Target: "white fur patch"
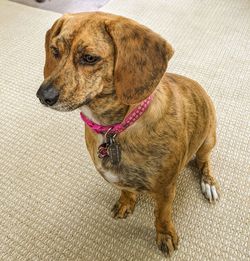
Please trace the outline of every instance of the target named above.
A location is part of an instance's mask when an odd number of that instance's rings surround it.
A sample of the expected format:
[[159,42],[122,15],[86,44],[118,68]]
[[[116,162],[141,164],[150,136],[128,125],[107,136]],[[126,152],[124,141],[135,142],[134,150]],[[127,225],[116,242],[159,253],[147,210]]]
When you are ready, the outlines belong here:
[[93,114],[89,107],[87,106],[83,106],[81,107],[80,108],[81,112],[89,118],[89,119],[98,124],[100,124],[100,123]]
[[118,176],[114,174],[110,171],[107,171],[103,173],[104,177],[107,181],[111,183],[115,183],[119,182],[119,180]]
[[[98,124],[100,124],[100,122],[96,119],[91,110],[90,110],[88,106],[82,106],[80,109],[81,112],[89,118],[89,119]],[[98,140],[98,146],[104,142],[103,136],[101,134],[97,134]]]

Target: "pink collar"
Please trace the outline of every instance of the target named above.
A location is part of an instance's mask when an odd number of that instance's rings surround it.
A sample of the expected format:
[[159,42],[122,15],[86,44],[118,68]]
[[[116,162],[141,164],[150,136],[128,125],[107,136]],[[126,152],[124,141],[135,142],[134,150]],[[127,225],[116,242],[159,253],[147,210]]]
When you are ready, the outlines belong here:
[[137,120],[141,117],[142,114],[146,111],[150,104],[153,98],[152,94],[149,97],[144,100],[133,110],[129,113],[121,123],[105,126],[94,123],[93,121],[88,118],[81,112],[80,115],[82,120],[94,131],[98,134],[104,134],[108,132],[111,133],[116,134],[120,133],[130,126]]

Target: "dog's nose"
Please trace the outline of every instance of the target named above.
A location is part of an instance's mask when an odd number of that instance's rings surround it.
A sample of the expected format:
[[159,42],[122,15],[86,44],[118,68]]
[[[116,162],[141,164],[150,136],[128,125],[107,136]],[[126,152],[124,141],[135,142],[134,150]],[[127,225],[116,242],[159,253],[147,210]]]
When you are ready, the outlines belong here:
[[38,97],[41,103],[45,105],[50,106],[54,105],[58,100],[59,96],[59,93],[56,88],[51,85],[44,86],[42,85],[37,92],[36,96]]

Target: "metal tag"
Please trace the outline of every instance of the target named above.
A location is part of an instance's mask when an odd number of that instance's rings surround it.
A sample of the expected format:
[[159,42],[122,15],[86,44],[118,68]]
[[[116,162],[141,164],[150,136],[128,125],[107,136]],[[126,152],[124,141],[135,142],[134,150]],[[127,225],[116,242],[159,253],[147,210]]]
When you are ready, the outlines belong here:
[[120,146],[115,140],[115,136],[111,136],[110,139],[110,143],[108,147],[107,146],[107,150],[111,163],[114,165],[118,165],[121,159],[121,151]]

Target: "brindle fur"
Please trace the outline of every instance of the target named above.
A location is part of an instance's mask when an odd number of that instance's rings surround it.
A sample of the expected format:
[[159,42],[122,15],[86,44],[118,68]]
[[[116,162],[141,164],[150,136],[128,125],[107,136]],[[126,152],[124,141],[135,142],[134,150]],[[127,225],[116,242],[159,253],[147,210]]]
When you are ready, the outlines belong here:
[[[113,217],[124,218],[129,214],[133,212],[138,192],[148,192],[155,200],[155,222],[158,248],[166,255],[170,255],[178,244],[178,238],[173,224],[171,215],[176,186],[176,178],[195,153],[202,179],[209,184],[217,186],[210,168],[210,153],[216,142],[215,128],[216,128],[215,110],[209,97],[198,83],[185,77],[174,74],[166,73],[167,63],[174,53],[171,45],[158,35],[147,28],[129,19],[114,15],[96,12],[71,15],[65,15],[57,21],[46,34],[46,61],[44,71],[45,79],[43,85],[52,84],[60,93],[59,100],[52,108],[65,111],[87,106],[96,120],[101,124],[106,125],[121,122],[124,118],[135,106],[152,93],[154,97],[149,107],[139,120],[116,138],[121,147],[121,161],[119,165],[113,167],[108,158],[101,160],[97,157],[97,149],[100,144],[100,135],[96,134],[86,126],[85,131],[87,148],[97,169],[105,178],[105,172],[109,171],[118,178],[114,185],[121,189],[121,196],[113,209]],[[94,65],[79,65],[79,57],[86,52],[100,56],[101,60]],[[51,53],[50,47],[59,47],[60,58],[54,58]]]

